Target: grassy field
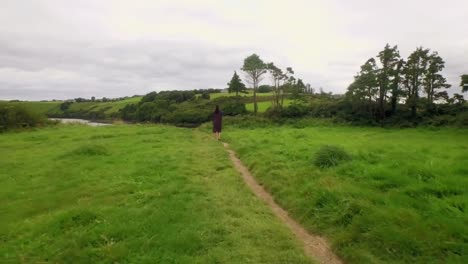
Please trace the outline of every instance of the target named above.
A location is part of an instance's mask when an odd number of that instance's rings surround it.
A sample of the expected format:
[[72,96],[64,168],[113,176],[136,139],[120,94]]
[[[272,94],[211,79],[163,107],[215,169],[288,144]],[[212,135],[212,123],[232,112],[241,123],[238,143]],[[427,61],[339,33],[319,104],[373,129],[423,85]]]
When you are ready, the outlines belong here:
[[[302,127],[296,124],[297,128],[288,126],[257,128],[237,128],[227,126],[224,130],[224,137],[236,151],[257,178],[291,214],[307,228],[314,232],[323,234],[331,240],[334,249],[347,263],[468,263],[468,134],[466,129],[390,129],[331,126]],[[342,146],[351,156],[351,160],[332,168],[320,169],[314,166],[314,156],[317,149],[326,144]]]
[[232,167],[227,155],[220,143],[203,133],[193,130],[162,126],[123,125],[102,127],[68,126],[49,128],[28,132],[0,134],[0,263],[225,263],[311,263],[303,254],[301,247],[289,232],[247,188]]
[[88,102],[74,103],[70,105],[69,111],[76,112],[93,110],[94,111],[98,111],[103,110],[105,114],[109,115],[113,113],[117,113],[118,111],[127,105],[133,103],[138,103],[141,99],[143,97],[134,97],[122,100],[113,102]]
[[50,101],[48,102],[30,101],[12,102],[4,101],[0,101],[0,104],[11,104],[24,106],[25,108],[30,109],[34,112],[36,113],[45,114],[54,111],[58,110],[60,105],[63,102],[59,101]]
[[[108,117],[110,117],[121,109],[127,105],[132,103],[136,104],[142,99],[141,95],[136,97],[133,97],[119,101],[111,102],[83,102],[71,104],[68,111],[74,113],[82,112],[83,113],[92,111],[95,112],[103,112]],[[55,116],[59,116],[64,113],[60,108],[62,101],[47,102],[29,101],[22,101],[20,102],[15,102],[12,104],[20,104],[33,111],[41,114]],[[235,93],[211,93],[209,98],[213,99],[225,96],[235,96]],[[271,104],[271,102],[259,102],[259,112],[264,112]],[[261,97],[272,96],[274,93],[257,93]],[[253,111],[253,103],[247,104],[245,105],[249,111]],[[241,96],[248,97],[252,97],[253,93],[250,90],[248,94],[240,94]],[[289,104],[291,100],[285,99],[285,105]],[[0,103],[11,103],[6,101],[0,101]]]
[[[258,102],[258,112],[262,113],[266,111],[272,104],[272,102],[270,101],[265,101],[261,102]],[[254,110],[254,104],[252,103],[248,103],[247,105],[246,103],[246,108],[249,112],[253,112]],[[293,100],[289,99],[285,99],[284,102],[284,106],[287,106],[291,104]]]
[[[97,111],[104,110],[105,115],[110,115],[117,112],[126,105],[132,103],[138,103],[142,97],[132,97],[130,98],[113,102],[85,102],[75,103],[71,104],[69,110],[73,112],[86,111]],[[10,102],[0,102],[1,103],[5,103],[21,105],[27,108],[32,110],[33,112],[40,113],[46,115],[56,115],[62,113],[59,106],[64,102],[60,101],[52,101],[46,102],[32,101]]]

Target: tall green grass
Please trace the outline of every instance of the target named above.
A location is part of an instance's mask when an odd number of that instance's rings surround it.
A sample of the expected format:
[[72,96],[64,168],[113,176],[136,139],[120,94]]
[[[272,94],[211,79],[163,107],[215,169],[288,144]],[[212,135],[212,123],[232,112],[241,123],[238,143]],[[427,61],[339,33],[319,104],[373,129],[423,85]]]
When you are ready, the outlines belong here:
[[[311,231],[322,234],[329,238],[335,251],[348,263],[468,263],[468,131],[464,129],[445,128],[437,129],[390,129],[335,126],[326,124],[313,126],[291,125],[277,126],[265,124],[261,127],[236,125],[230,126],[228,121],[222,135],[237,152],[256,177],[292,215]],[[351,156],[351,160],[338,163],[335,167],[321,168],[314,163],[317,151],[324,145],[338,145]]]
[[205,134],[193,130],[162,126],[123,125],[119,126],[93,127],[70,125],[42,129],[30,132],[0,134],[0,263],[250,263],[310,263],[303,253],[300,245],[265,205],[248,190],[235,170],[221,144]]

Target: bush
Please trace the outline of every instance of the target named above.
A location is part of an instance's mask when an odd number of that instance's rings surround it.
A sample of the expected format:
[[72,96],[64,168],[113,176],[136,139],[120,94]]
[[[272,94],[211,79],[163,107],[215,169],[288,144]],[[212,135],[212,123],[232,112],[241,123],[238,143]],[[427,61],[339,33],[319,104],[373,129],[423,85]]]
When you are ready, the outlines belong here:
[[188,108],[184,109],[180,108],[175,111],[171,113],[167,113],[166,115],[162,116],[162,122],[174,124],[180,126],[188,126],[190,127],[199,125],[210,120],[211,116],[211,111],[204,109]]
[[47,119],[43,116],[24,107],[25,106],[18,105],[14,103],[8,104],[0,104],[0,131],[2,131],[17,128],[34,127],[43,125],[47,123]]
[[351,159],[351,157],[342,147],[331,145],[325,145],[321,147],[320,147],[318,151],[316,153],[314,159],[314,163],[317,167],[322,168],[326,168],[339,165],[341,162],[346,161]]
[[294,103],[282,109],[282,116],[284,117],[291,118],[300,117],[304,116],[308,114],[308,109],[306,105],[298,103]]
[[228,115],[233,116],[247,113],[247,110],[245,104],[241,102],[235,102],[224,105],[224,106],[222,110],[224,115]]
[[267,110],[263,113],[263,117],[264,116],[273,120],[277,120],[281,118],[282,114],[282,112],[281,108],[273,106],[271,106],[266,109]]
[[464,112],[466,113],[459,113],[456,117],[456,121],[459,126],[464,126],[468,127],[468,112]]
[[212,100],[211,102],[210,111],[214,110],[214,105],[219,105],[224,115],[229,116],[233,116],[247,113],[247,110],[245,106],[245,98],[243,98],[239,96],[233,96],[231,97],[220,97]]
[[257,91],[259,92],[257,93],[268,93],[273,91],[273,88],[271,86],[267,85],[262,85],[260,86],[259,86]]

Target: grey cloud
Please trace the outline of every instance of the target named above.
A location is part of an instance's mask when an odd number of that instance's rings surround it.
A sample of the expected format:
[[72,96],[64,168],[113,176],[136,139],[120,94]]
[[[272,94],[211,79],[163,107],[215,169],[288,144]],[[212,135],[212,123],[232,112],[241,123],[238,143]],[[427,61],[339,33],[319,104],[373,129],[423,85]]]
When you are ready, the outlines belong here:
[[[15,40],[10,38],[7,42],[3,38],[0,44],[0,76],[3,69],[14,69],[9,75],[22,73],[29,78],[34,77],[35,83],[28,81],[28,85],[12,81],[13,76],[2,76],[0,83],[0,97],[10,99],[15,93],[23,99],[67,98],[62,87],[66,84],[70,90],[77,89],[70,96],[119,96],[145,93],[151,90],[208,88],[210,85],[215,86],[228,82],[226,74],[239,67],[240,58],[244,51],[238,49],[203,46],[196,43],[187,43],[164,41],[146,41],[142,43],[117,43],[110,46],[100,46],[86,45],[80,47],[74,43],[71,45],[47,43],[36,41],[37,46],[14,45]],[[76,80],[69,79],[67,84],[48,78],[39,74],[47,69],[55,69],[59,71],[68,72],[76,76]]]
[[[322,36],[315,32],[309,32],[308,17],[301,19],[301,24],[288,24],[295,14],[283,14],[280,24],[275,24],[276,16],[270,17],[263,7],[273,7],[277,15],[282,14],[283,7],[274,1],[260,2],[247,12],[240,12],[242,3],[196,3],[187,8],[181,3],[144,1],[133,4],[126,2],[66,1],[44,1],[31,3],[20,1],[6,1],[0,10],[0,99],[61,99],[75,97],[116,97],[169,89],[224,88],[235,70],[239,71],[244,58],[254,52],[259,54],[265,61],[273,61],[280,67],[293,66],[297,76],[313,86],[337,93],[343,93],[359,68],[369,57],[376,56],[386,43],[398,44],[402,56],[407,57],[419,44],[437,51],[446,61],[445,74],[452,86],[451,93],[459,92],[459,74],[468,73],[468,35],[468,26],[464,21],[468,4],[464,1],[454,0],[441,8],[435,1],[411,1],[395,0],[390,6],[370,0],[350,1],[319,1],[314,5],[327,5],[334,25],[321,25],[331,31],[331,36]],[[299,2],[291,4],[299,11],[314,6]],[[428,12],[414,13],[411,9],[423,3]],[[327,50],[328,46],[340,41],[344,44]],[[174,24],[181,23],[172,33],[170,26]],[[288,32],[278,32],[276,26]]]

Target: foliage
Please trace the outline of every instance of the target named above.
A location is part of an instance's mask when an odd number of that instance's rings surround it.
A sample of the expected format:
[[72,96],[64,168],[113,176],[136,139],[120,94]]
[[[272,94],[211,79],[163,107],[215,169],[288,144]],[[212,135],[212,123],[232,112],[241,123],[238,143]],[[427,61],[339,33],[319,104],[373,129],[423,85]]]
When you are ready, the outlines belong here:
[[[184,97],[183,93],[176,93],[170,94],[165,92],[160,94],[153,92],[144,96],[142,101],[135,105],[129,105],[125,107],[120,111],[120,115],[124,120],[131,121],[145,122],[166,123],[182,126],[194,127],[211,120],[211,115],[215,105],[220,105],[225,115],[235,115],[248,113],[245,107],[245,98],[239,97],[221,97],[208,100],[201,98],[196,99],[190,96],[191,93],[184,93],[190,95]],[[182,98],[186,98],[181,102]]]
[[273,91],[273,88],[269,85],[260,85],[258,88],[258,93],[269,93]]
[[154,101],[157,99],[171,102],[176,103],[180,103],[186,101],[193,100],[195,97],[195,93],[192,89],[192,91],[162,91],[158,93],[156,92],[151,92],[146,95],[141,99],[141,103]]
[[[354,81],[349,86],[346,95],[349,106],[342,115],[347,119],[358,120],[362,123],[378,123],[382,125],[390,123],[386,119],[417,123],[424,117],[436,116],[439,114],[432,110],[438,108],[437,104],[446,103],[462,102],[459,97],[449,98],[447,92],[442,90],[450,87],[445,78],[441,73],[445,66],[445,62],[436,51],[430,53],[429,49],[419,47],[411,53],[406,61],[400,58],[397,46],[391,47],[387,44],[384,49],[377,55],[378,61],[371,57],[361,68],[361,71],[356,75]],[[426,94],[425,99],[421,96],[423,92]],[[411,115],[407,114],[408,109]]]
[[240,92],[244,92],[246,90],[246,86],[242,83],[242,81],[239,77],[235,71],[231,80],[228,84],[228,89],[229,93],[235,93],[237,97]]
[[461,75],[461,80],[460,85],[462,88],[462,92],[468,92],[468,74],[465,74]]
[[254,114],[256,114],[258,109],[257,104],[257,95],[256,97],[257,90],[259,83],[262,79],[262,77],[267,71],[267,66],[260,58],[257,54],[253,54],[248,57],[244,59],[244,63],[242,69],[246,74],[250,83],[251,83],[253,88],[254,94],[253,93],[254,105]]
[[45,116],[31,110],[22,105],[15,103],[0,103],[0,131],[10,130],[11,129],[33,127],[42,126],[47,123]]
[[68,110],[70,106],[73,102],[69,101],[67,101],[63,102],[60,106],[60,110],[65,111],[67,111]]
[[439,89],[447,89],[451,87],[447,82],[446,78],[440,73],[445,67],[445,63],[441,57],[439,56],[437,52],[433,52],[428,58],[428,65],[423,82],[425,93],[426,91],[428,103],[431,104],[434,102],[435,96],[438,92]]

